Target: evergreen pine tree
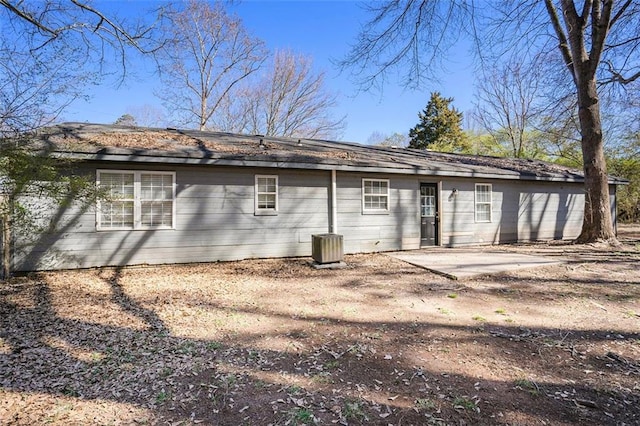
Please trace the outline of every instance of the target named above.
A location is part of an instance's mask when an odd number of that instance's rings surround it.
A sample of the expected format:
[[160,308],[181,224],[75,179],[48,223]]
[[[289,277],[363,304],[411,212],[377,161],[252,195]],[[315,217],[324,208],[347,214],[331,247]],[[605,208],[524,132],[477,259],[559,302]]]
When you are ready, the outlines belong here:
[[469,142],[461,127],[462,119],[462,113],[451,106],[454,98],[443,98],[439,92],[432,92],[430,99],[426,107],[422,112],[418,113],[419,122],[414,128],[410,129],[409,134],[410,139],[409,148],[420,149],[428,149],[436,151],[451,152],[469,152]]

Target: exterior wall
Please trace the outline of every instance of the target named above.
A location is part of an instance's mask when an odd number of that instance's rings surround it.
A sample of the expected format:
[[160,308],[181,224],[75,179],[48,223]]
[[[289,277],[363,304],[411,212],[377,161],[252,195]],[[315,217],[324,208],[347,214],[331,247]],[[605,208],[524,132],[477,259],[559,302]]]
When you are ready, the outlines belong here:
[[[345,253],[354,253],[417,249],[420,245],[419,179],[415,176],[354,173],[337,173],[337,182],[338,234],[344,235],[344,245]],[[363,212],[362,201],[362,178],[383,179],[389,179],[389,211],[384,213],[369,213]]]
[[[511,242],[577,238],[581,230],[584,206],[584,193],[583,184],[522,181],[508,181],[481,179],[457,179],[443,181],[441,199],[442,246],[457,246],[475,244],[495,244]],[[492,222],[475,223],[475,183],[492,184]],[[458,189],[457,194],[453,195],[453,188]]]
[[[58,231],[41,236],[34,242],[18,241],[14,260],[15,270],[63,269],[113,265],[154,264],[232,260],[256,257],[306,256],[311,254],[311,234],[328,232],[330,173],[326,172],[247,168],[215,167],[173,167],[161,165],[147,170],[176,171],[176,229],[148,230],[110,230],[96,231],[95,207],[82,212],[76,208],[58,213]],[[254,216],[254,178],[256,174],[279,175],[279,213],[275,216]],[[122,165],[106,164],[95,168],[122,170],[136,170],[145,169],[126,164]]]
[[613,224],[614,230],[617,236],[618,231],[617,208],[617,185],[609,185],[610,201],[610,206]]
[[[331,172],[266,168],[156,165],[147,167],[110,163],[97,165],[89,170],[95,175],[95,169],[175,171],[176,175],[176,229],[148,230],[112,230],[96,231],[96,214],[94,206],[81,211],[77,206],[63,211],[51,211],[58,225],[56,232],[32,236],[34,240],[20,239],[14,257],[14,269],[18,271],[124,265],[200,262],[272,257],[311,256],[311,235],[329,232],[331,212]],[[344,253],[358,253],[416,249],[420,247],[420,183],[438,183],[441,189],[439,200],[441,246],[459,246],[477,244],[494,244],[521,241],[576,238],[581,229],[584,200],[582,184],[456,178],[347,172],[337,172],[337,233],[344,236]],[[254,179],[257,174],[278,175],[278,215],[254,215]],[[389,210],[382,213],[363,212],[361,183],[364,178],[389,179]],[[492,184],[492,222],[475,223],[475,183]],[[616,199],[612,195],[612,209]]]
[[[425,176],[388,175],[355,173],[338,173],[338,233],[344,235],[345,253],[352,253],[418,249],[420,245],[420,220],[419,197],[420,183],[439,183],[441,189],[439,202],[440,232],[440,245],[450,247],[458,246],[576,238],[581,231],[584,205],[584,194],[583,185],[579,183],[563,183],[462,178],[431,178]],[[390,208],[387,214],[364,214],[362,208],[362,178],[389,179],[390,191]],[[475,183],[492,184],[492,219],[489,223],[475,221]]]

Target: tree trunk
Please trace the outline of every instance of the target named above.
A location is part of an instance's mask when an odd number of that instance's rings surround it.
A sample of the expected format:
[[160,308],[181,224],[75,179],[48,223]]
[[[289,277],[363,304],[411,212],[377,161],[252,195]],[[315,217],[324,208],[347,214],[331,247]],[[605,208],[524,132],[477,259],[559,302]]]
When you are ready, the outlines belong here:
[[2,217],[2,262],[1,279],[6,279],[10,278],[11,272],[11,219],[10,214],[4,214]]
[[604,241],[614,244],[618,244],[613,226],[610,203],[608,179],[605,160],[599,99],[597,91],[595,78],[589,78],[583,84],[578,84],[578,98],[579,116],[581,131],[581,141],[584,164],[585,184],[585,202],[583,224],[581,234],[577,239],[577,243],[584,243]]
[[200,99],[200,113],[198,117],[199,121],[199,129],[200,131],[204,131],[206,130],[207,118],[206,120],[207,114],[206,116],[207,104],[207,99],[205,96],[201,96]]

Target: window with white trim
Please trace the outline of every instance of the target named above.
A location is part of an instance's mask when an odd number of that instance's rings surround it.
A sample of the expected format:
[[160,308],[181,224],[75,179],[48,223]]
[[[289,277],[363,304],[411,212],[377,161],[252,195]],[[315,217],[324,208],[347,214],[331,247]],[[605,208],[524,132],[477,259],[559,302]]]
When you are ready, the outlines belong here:
[[389,208],[389,179],[362,179],[362,203],[363,213],[372,212],[388,212]]
[[98,230],[149,229],[170,229],[175,227],[175,172],[97,170],[97,187],[103,192],[104,198],[98,204],[96,224]]
[[492,218],[492,184],[475,184],[475,222],[491,222]]
[[255,175],[255,215],[273,215],[277,214],[278,208],[278,175]]

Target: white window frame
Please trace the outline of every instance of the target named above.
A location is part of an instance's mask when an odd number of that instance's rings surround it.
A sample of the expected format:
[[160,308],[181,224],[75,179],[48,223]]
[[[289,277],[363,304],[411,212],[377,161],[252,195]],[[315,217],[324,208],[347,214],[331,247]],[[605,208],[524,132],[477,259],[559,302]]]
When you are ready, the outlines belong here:
[[[111,227],[103,227],[101,224],[101,201],[98,200],[96,212],[96,230],[101,231],[134,230],[165,229],[176,229],[176,173],[171,171],[139,170],[98,169],[96,172],[96,184],[99,189],[102,174],[114,173],[121,174],[133,174],[134,178],[133,215],[133,226]],[[169,226],[165,225],[147,226],[142,224],[142,209],[141,188],[141,175],[170,175],[172,178],[172,224]]]
[[[493,218],[492,211],[492,203],[493,197],[492,184],[486,183],[476,183],[474,193],[474,217],[476,223],[491,223]],[[489,201],[478,201],[478,187],[487,187],[489,195]],[[479,219],[478,216],[479,212],[478,207],[480,205],[489,205],[489,219]]]
[[[390,179],[362,178],[362,210],[363,214],[388,214],[390,206]],[[369,182],[378,182],[386,184],[386,194],[366,194],[365,186]],[[386,197],[386,208],[375,208],[367,207],[365,201],[367,196],[372,197]]]
[[[254,214],[258,216],[274,216],[278,214],[279,204],[279,182],[278,175],[261,175],[255,175],[254,196]],[[259,179],[275,179],[275,192],[263,192],[259,191],[259,187],[258,183]],[[264,194],[269,195],[275,195],[275,208],[263,208],[259,207],[259,196]]]

